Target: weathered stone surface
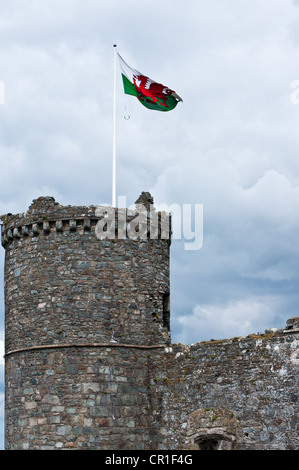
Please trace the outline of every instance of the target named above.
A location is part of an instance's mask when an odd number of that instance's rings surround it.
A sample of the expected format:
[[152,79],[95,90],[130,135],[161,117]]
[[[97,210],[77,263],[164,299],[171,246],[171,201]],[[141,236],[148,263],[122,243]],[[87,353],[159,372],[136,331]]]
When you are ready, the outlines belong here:
[[[171,343],[169,332],[169,239],[126,239],[100,240],[94,235],[98,219],[95,206],[85,207],[60,206],[51,196],[34,200],[27,213],[6,216],[1,239],[6,251],[5,270],[6,336],[5,376],[6,449],[100,449],[120,450],[125,449],[254,449],[285,450],[298,448],[298,408],[299,318],[288,319],[286,329],[276,330],[268,329],[264,334],[200,343],[189,346]],[[140,199],[148,204],[153,201],[147,193]]]
[[[7,238],[14,231],[18,233],[18,237],[5,244],[6,251],[5,276],[7,283],[6,293],[7,325],[6,350],[18,349],[39,344],[54,344],[84,342],[105,342],[116,341],[127,344],[152,344],[169,341],[169,336],[163,325],[163,294],[169,291],[169,240],[147,239],[142,241],[124,240],[98,240],[95,234],[95,227],[100,217],[95,217],[96,207],[62,207],[51,198],[39,198],[33,202],[27,213],[9,217],[9,221],[2,229]],[[22,226],[28,227],[29,235],[25,236],[17,229]],[[28,294],[34,290],[38,293],[34,297]],[[156,312],[156,321],[149,312]],[[90,222],[86,231],[86,217]]]
[[[155,383],[155,399],[152,403],[153,409],[161,409],[156,415],[160,430],[167,429],[167,434],[162,434],[159,440],[164,449],[194,448],[194,440],[213,434],[232,436],[233,447],[237,449],[253,450],[298,449],[298,363],[296,358],[299,353],[298,331],[288,329],[269,334],[251,335],[245,338],[237,338],[229,340],[204,342],[190,346],[172,345],[172,353],[159,351],[154,357],[154,371],[163,366],[167,380],[158,379]],[[202,419],[206,413],[207,422]],[[233,424],[229,422],[231,416]],[[210,421],[210,427],[206,424]]]

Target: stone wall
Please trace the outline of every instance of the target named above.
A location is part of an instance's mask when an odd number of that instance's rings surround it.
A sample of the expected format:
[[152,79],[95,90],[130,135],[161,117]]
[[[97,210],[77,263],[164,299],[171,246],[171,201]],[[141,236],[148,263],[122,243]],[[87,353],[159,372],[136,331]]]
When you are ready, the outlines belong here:
[[[298,413],[299,318],[290,319],[284,329],[246,337],[196,343],[190,346],[171,343],[169,329],[169,238],[164,236],[161,224],[157,226],[158,237],[151,238],[146,230],[146,237],[140,237],[140,222],[134,239],[121,237],[119,224],[113,239],[98,239],[95,227],[105,221],[94,206],[86,207],[61,206],[51,197],[36,199],[26,213],[3,217],[2,243],[5,248],[5,375],[6,449],[188,450],[203,449],[281,450],[298,449],[299,422]],[[150,219],[150,195],[143,195]],[[136,213],[126,213],[131,228]]]
[[7,357],[6,364],[6,449],[52,450],[83,449],[89,450],[150,449],[155,439],[152,435],[149,419],[149,412],[151,405],[148,386],[149,376],[146,364],[148,351],[136,348],[116,347],[72,347],[21,352]]
[[285,329],[275,331],[269,330],[261,335],[250,335],[245,338],[235,338],[227,340],[203,342],[188,346],[176,344],[157,352],[152,358],[151,390],[153,407],[159,431],[159,449],[199,449],[201,442],[212,440],[217,441],[220,446],[225,442],[232,448],[246,450],[290,450],[299,448],[298,391],[299,347],[299,317],[289,320]]

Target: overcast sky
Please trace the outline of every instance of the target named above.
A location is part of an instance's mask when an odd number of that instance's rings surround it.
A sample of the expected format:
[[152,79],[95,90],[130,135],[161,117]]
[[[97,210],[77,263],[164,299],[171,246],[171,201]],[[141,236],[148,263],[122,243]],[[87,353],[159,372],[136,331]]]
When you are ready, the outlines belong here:
[[[172,112],[166,113],[147,110],[134,97],[123,94],[119,67],[117,78],[117,195],[126,196],[128,204],[133,204],[142,191],[151,191],[156,204],[203,204],[203,247],[196,251],[184,250],[184,240],[174,240],[171,247],[171,325],[173,342],[191,343],[204,340],[243,336],[272,327],[284,327],[287,319],[298,315],[299,193],[299,104],[296,104],[294,82],[299,79],[299,2],[294,0],[153,0],[149,3],[132,0],[123,1],[73,0],[11,0],[1,3],[0,36],[0,77],[5,87],[5,104],[0,104],[0,214],[25,212],[34,198],[51,195],[62,205],[91,205],[111,202],[113,105],[113,43],[129,65],[176,91],[183,99]],[[4,328],[3,283],[4,250],[1,249],[0,347],[3,351]],[[0,419],[3,423],[3,361],[1,353]]]

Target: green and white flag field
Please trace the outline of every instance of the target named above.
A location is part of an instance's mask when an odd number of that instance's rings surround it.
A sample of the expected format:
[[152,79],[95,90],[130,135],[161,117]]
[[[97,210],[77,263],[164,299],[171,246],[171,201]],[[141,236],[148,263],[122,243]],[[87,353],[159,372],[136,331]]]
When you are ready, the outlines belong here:
[[161,111],[169,111],[174,109],[179,101],[183,101],[176,92],[161,84],[156,82],[138,71],[132,68],[125,62],[121,56],[117,53],[119,58],[124,89],[124,93],[126,94],[135,96],[146,108]]

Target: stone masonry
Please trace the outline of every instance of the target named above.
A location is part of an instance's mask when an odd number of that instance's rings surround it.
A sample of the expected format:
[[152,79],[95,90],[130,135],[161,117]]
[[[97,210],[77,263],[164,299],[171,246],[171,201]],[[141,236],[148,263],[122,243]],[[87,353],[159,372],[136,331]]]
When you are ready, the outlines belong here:
[[[135,202],[144,204],[147,212],[146,236],[141,236],[141,223],[135,224],[135,237],[124,237],[119,223],[124,214],[116,210],[116,229],[113,238],[96,236],[99,225],[105,226],[104,208],[100,212],[97,206],[61,206],[51,196],[35,199],[26,213],[2,216],[2,242],[5,252],[5,449],[53,450],[76,449],[98,450],[257,449],[298,449],[298,402],[299,318],[291,318],[284,329],[238,338],[196,343],[188,346],[172,343],[170,335],[169,280],[170,231],[164,235],[159,212],[155,238],[150,236],[149,225],[153,215],[149,205],[153,200],[147,192]],[[138,210],[124,212],[128,230],[138,218]]]

